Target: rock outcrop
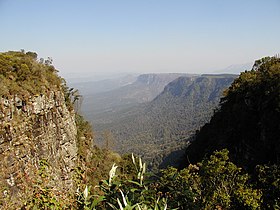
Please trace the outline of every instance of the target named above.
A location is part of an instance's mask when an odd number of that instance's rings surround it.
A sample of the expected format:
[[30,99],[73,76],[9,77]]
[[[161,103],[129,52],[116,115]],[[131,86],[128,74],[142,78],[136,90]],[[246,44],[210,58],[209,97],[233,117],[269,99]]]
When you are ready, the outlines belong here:
[[[79,98],[78,92],[72,88],[68,88],[65,81],[56,73],[58,72],[52,64],[52,59],[37,59],[37,54],[33,52],[24,52],[11,51],[0,53],[0,161],[0,209],[28,209],[32,208],[41,209],[46,209],[42,202],[55,202],[61,206],[67,206],[70,200],[83,180],[82,174],[85,170],[84,160],[91,154],[89,151],[92,146],[91,141],[90,131],[86,130],[89,126],[74,110],[75,103]],[[84,131],[87,132],[87,139],[85,139]]]
[[64,95],[62,91],[51,91],[48,93],[34,96],[30,96],[27,100],[15,95],[7,98],[2,97],[0,101],[1,110],[0,111],[0,150],[1,184],[1,188],[5,189],[2,196],[16,197],[22,193],[22,182],[28,183],[32,184],[34,180],[29,180],[36,177],[36,171],[40,171],[40,161],[45,161],[45,164],[51,165],[51,170],[48,174],[51,178],[50,186],[55,188],[60,191],[67,190],[73,190],[72,172],[75,167],[77,156],[77,146],[76,141],[77,129],[75,123],[75,116],[74,112],[69,110],[65,103]]

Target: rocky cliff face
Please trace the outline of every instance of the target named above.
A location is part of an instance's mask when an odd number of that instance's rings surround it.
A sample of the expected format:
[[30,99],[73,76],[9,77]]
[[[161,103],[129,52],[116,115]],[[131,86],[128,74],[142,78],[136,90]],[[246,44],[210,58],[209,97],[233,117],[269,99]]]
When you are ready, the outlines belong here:
[[191,77],[196,76],[191,74],[177,73],[160,73],[158,74],[143,74],[138,76],[136,81],[135,84],[135,85],[139,85],[150,86],[151,91],[153,91],[154,89],[155,92],[151,98],[148,100],[151,100],[161,92],[167,84],[176,79],[180,77]]
[[0,185],[2,192],[1,198],[9,198],[15,200],[26,192],[28,185],[34,185],[36,176],[41,176],[47,165],[51,166],[48,175],[52,179],[47,185],[60,191],[73,189],[72,173],[77,159],[77,146],[76,141],[77,129],[75,123],[75,116],[74,112],[69,110],[65,103],[64,95],[62,91],[57,90],[55,91],[49,91],[40,95],[35,95],[23,98],[20,96],[15,95],[8,97],[2,97],[0,100],[0,161],[1,172]]

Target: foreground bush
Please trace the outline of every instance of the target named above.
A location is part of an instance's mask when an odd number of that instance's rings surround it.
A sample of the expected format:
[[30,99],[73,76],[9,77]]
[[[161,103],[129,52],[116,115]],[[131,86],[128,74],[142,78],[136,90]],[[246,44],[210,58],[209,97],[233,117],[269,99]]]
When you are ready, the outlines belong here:
[[185,209],[259,209],[261,202],[261,191],[254,189],[250,183],[249,185],[249,178],[248,174],[243,173],[241,169],[229,161],[228,152],[227,150],[223,150],[214,153],[209,159],[205,159],[196,165],[190,165],[186,168],[180,171],[174,168],[170,168],[162,171],[162,176],[159,182],[159,189],[163,191],[164,193],[169,195],[170,206],[174,208]]
[[81,184],[78,189],[75,195],[65,194],[61,197],[52,189],[48,187],[47,182],[49,178],[47,173],[49,165],[43,161],[39,172],[41,179],[33,192],[33,194],[22,209],[84,209],[88,210],[101,209],[129,209],[133,210],[150,209],[158,210],[165,209],[279,209],[279,181],[280,179],[279,166],[275,165],[269,166],[258,166],[255,179],[251,179],[249,175],[245,173],[228,159],[228,150],[224,150],[215,152],[210,157],[195,165],[190,164],[187,168],[181,170],[171,167],[165,169],[157,176],[146,173],[146,164],[142,162],[141,158],[136,158],[132,155],[128,162],[127,157],[118,165],[113,165],[106,180],[101,180],[98,185],[87,185]]
[[100,184],[93,189],[86,187],[84,191],[80,193],[78,200],[81,208],[88,209],[260,209],[262,201],[262,194],[261,190],[255,189],[249,182],[249,175],[242,172],[242,170],[229,161],[228,153],[227,149],[213,153],[209,158],[204,160],[196,165],[190,165],[186,168],[180,171],[171,167],[162,171],[160,177],[156,180],[152,181],[152,176],[145,173],[146,165],[142,163],[140,158],[136,159],[132,154],[131,160],[135,170],[130,169],[131,174],[130,179],[119,172],[117,166],[113,165],[107,180],[100,181]]

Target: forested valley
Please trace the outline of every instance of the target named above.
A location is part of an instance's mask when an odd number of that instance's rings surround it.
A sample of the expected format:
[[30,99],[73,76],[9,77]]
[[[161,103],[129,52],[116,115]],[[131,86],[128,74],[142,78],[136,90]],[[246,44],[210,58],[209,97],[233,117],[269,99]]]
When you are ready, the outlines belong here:
[[[36,52],[18,52],[12,51],[0,54],[1,109],[0,140],[1,171],[0,182],[0,208],[5,209],[280,209],[280,203],[280,87],[280,57],[266,57],[256,61],[251,70],[247,70],[239,75],[180,75],[165,85],[164,89],[153,100],[120,110],[108,114],[107,123],[92,125],[104,129],[104,138],[96,137],[91,125],[77,110],[81,96],[77,90],[68,87],[65,80],[58,76],[58,72],[53,65],[51,59],[38,59]],[[99,141],[105,142],[105,146],[100,147]],[[116,148],[121,154],[111,150]]]
[[161,93],[149,102],[139,104],[130,108],[125,108],[118,111],[105,113],[102,117],[110,122],[93,123],[93,129],[102,134],[95,140],[101,145],[109,146],[111,148],[122,154],[133,153],[142,157],[145,161],[149,162],[149,169],[157,170],[168,165],[175,165],[179,166],[184,156],[184,149],[191,141],[196,131],[207,122],[209,121],[214,111],[218,106],[220,98],[225,90],[237,76],[235,75],[207,75],[197,76],[190,75],[179,77],[167,84]]

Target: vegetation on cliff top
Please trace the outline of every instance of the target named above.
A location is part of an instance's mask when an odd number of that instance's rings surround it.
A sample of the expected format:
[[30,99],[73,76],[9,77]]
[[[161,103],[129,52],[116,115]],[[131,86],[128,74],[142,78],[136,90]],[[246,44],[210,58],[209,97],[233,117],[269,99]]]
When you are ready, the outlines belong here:
[[48,90],[60,89],[59,88],[63,81],[63,79],[58,76],[57,71],[52,64],[52,58],[45,59],[47,60],[37,58],[37,54],[35,52],[13,51],[8,52],[0,53],[0,96],[7,96],[15,94],[25,96],[32,94],[38,94],[43,93]]

